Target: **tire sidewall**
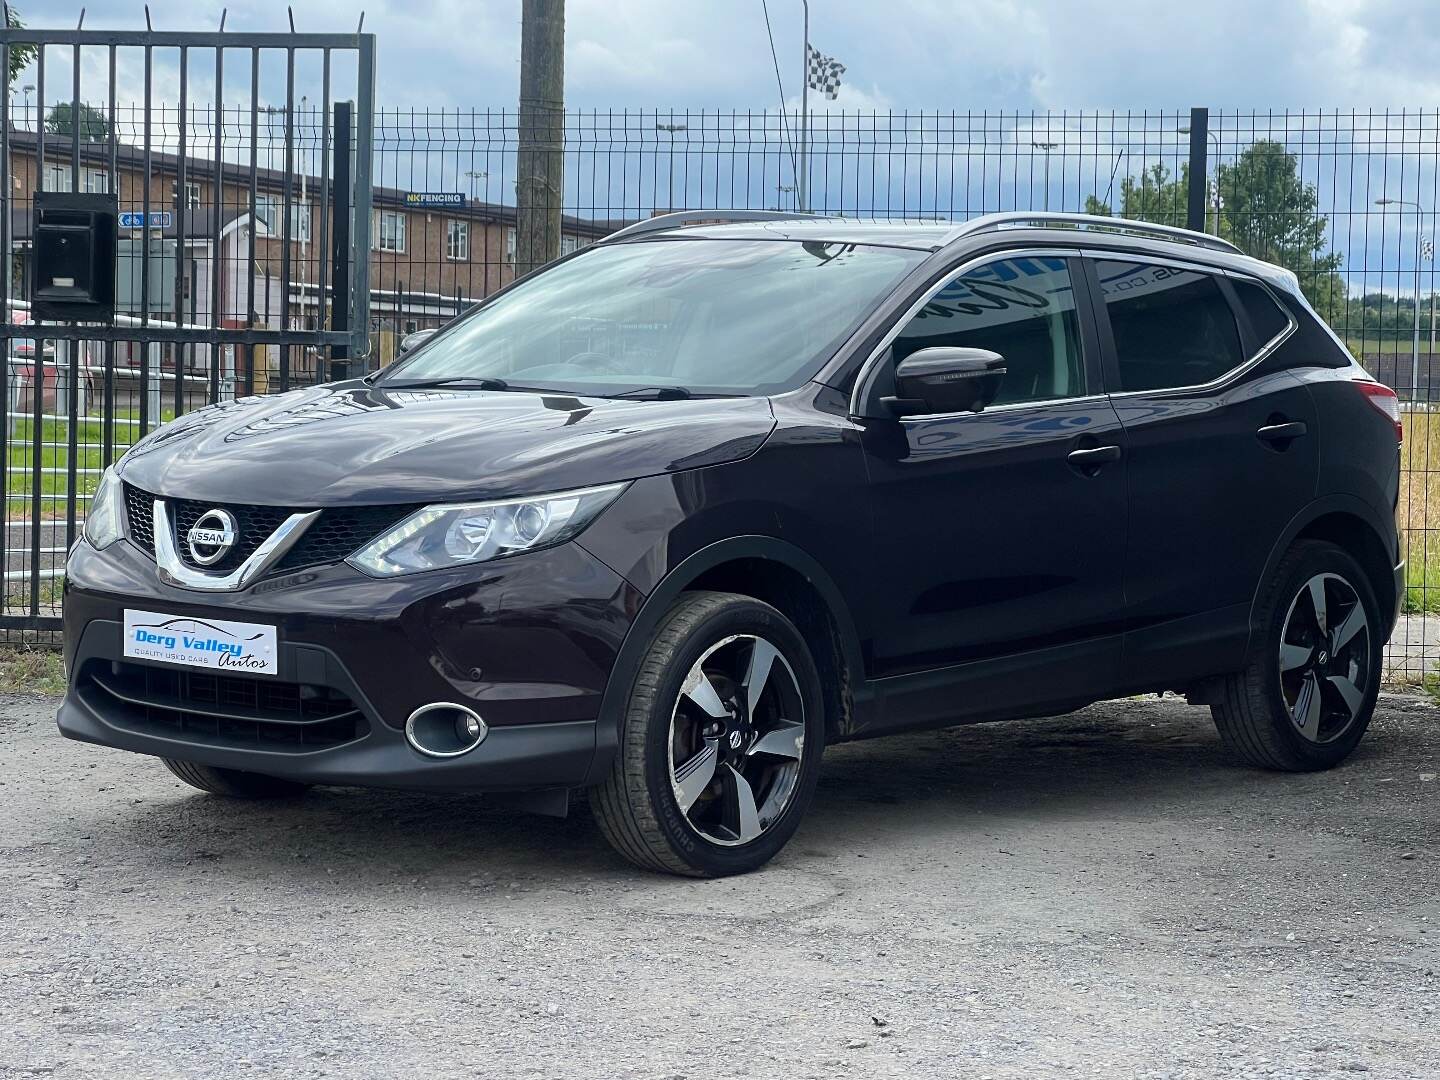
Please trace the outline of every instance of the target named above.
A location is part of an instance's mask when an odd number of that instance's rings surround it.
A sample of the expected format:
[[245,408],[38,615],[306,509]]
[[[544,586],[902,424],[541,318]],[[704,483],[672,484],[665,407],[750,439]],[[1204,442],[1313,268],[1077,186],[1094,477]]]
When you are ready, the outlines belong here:
[[[1310,767],[1330,767],[1344,760],[1361,741],[1369,725],[1381,683],[1384,643],[1379,605],[1370,581],[1361,567],[1347,552],[1331,543],[1309,543],[1283,571],[1267,613],[1261,651],[1253,660],[1259,669],[1275,732],[1286,748]],[[1343,578],[1355,591],[1365,609],[1370,635],[1369,679],[1358,718],[1340,738],[1325,744],[1312,743],[1296,731],[1281,689],[1278,656],[1286,617],[1301,588],[1313,577],[1321,573],[1331,573]]]
[[[823,700],[818,672],[802,635],[779,611],[759,601],[737,596],[693,625],[665,662],[662,673],[645,701],[633,703],[643,712],[643,723],[630,729],[645,740],[644,754],[646,786],[652,809],[669,846],[684,861],[706,876],[722,876],[752,870],[773,857],[794,834],[811,800],[817,782],[824,743]],[[787,807],[761,836],[747,844],[732,847],[716,844],[702,836],[687,820],[674,797],[670,776],[669,745],[672,715],[687,673],[714,643],[735,634],[755,634],[777,646],[795,674],[804,706],[805,742],[799,777]]]

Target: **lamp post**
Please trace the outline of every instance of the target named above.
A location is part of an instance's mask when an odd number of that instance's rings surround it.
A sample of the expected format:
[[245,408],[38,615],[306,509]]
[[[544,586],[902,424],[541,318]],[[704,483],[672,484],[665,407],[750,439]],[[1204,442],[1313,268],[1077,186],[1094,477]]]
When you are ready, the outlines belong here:
[[1055,142],[1041,141],[1031,141],[1032,148],[1043,151],[1045,156],[1044,190],[1045,189],[1044,208],[1047,212],[1049,208],[1050,182],[1050,152],[1057,148],[1059,144]]
[[[1411,399],[1413,403],[1418,398],[1418,388],[1420,324],[1420,293],[1422,250],[1422,232],[1425,210],[1421,204],[1411,200],[1380,198],[1375,201],[1375,205],[1382,207],[1392,205],[1414,207],[1417,212],[1417,226],[1416,249],[1414,268],[1414,313],[1412,347],[1412,378]],[[1428,377],[1427,379],[1427,400],[1428,398]]]
[[22,87],[24,98],[24,115],[27,122],[29,118],[30,98],[36,87],[32,84],[27,84]]
[[656,130],[665,132],[669,134],[668,174],[667,203],[666,212],[674,211],[673,198],[673,150],[675,133],[688,130],[688,125],[671,123],[656,123]]

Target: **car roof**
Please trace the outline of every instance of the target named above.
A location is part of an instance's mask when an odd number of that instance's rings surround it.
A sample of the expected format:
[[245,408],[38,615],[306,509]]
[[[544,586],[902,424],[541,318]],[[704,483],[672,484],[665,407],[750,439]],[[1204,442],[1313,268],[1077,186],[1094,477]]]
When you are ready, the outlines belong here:
[[1143,256],[1184,259],[1259,277],[1295,295],[1299,292],[1298,282],[1291,271],[1245,254],[1227,240],[1201,232],[1148,222],[1073,213],[1016,211],[983,215],[961,222],[943,220],[829,217],[778,211],[684,211],[639,222],[606,239],[614,241],[701,239],[785,240],[890,246],[934,252],[956,245],[960,253],[994,245],[997,240],[1012,244],[1050,243],[1070,247],[1093,247]]

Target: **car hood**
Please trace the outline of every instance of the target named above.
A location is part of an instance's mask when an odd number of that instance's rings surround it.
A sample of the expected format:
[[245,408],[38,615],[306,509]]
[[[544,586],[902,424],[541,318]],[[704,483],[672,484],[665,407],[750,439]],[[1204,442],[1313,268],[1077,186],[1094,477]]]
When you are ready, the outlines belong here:
[[352,380],[269,397],[251,397],[207,407],[162,427],[132,448],[119,463],[120,477],[138,488],[172,497],[220,503],[254,503],[295,507],[483,499],[565,490],[718,464],[743,458],[756,451],[776,424],[767,398],[634,401],[540,393],[428,390],[389,391]]

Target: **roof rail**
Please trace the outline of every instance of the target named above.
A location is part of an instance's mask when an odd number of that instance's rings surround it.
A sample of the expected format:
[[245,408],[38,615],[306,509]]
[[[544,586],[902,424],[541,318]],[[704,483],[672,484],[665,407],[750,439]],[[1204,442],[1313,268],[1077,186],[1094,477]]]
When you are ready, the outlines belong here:
[[980,216],[958,226],[945,237],[946,244],[962,237],[988,231],[1022,227],[1072,229],[1133,235],[1179,243],[1235,254],[1245,254],[1237,246],[1219,237],[1188,229],[1115,217],[1074,213],[1021,211],[1014,211]]
[[794,220],[825,220],[826,216],[792,211],[748,210],[687,210],[660,215],[634,223],[604,237],[602,242],[609,242],[690,225],[732,222],[752,222]]

